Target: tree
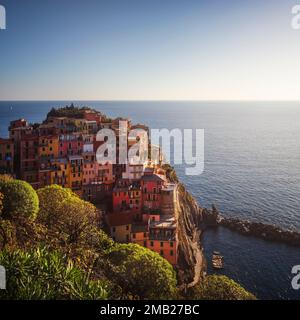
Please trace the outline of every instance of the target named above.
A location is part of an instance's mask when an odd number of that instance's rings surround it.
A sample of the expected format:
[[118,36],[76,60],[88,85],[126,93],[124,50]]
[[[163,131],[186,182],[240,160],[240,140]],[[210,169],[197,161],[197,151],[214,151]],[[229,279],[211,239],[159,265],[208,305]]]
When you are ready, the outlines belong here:
[[82,271],[64,256],[57,251],[51,252],[44,248],[42,249],[32,249],[28,252],[20,250],[12,251],[4,251],[0,252],[0,264],[6,268],[7,278],[7,290],[0,290],[0,299],[10,299],[24,300],[35,299],[40,300],[45,299],[49,300],[54,299],[108,299],[108,293],[106,289],[107,285],[104,281],[93,281]]
[[231,279],[223,275],[211,275],[206,277],[205,277],[203,281],[199,284],[192,288],[189,288],[187,295],[188,295],[188,298],[196,300],[256,300],[255,296],[251,293],[247,291],[237,283]]
[[0,191],[4,196],[3,207],[3,211],[2,215],[6,218],[20,217],[24,217],[33,220],[35,219],[39,210],[39,200],[35,190],[33,189],[31,185],[24,181],[18,180],[11,180],[5,181],[1,180],[0,187]]
[[91,228],[97,225],[98,211],[96,207],[90,203],[82,200],[75,194],[70,189],[66,189],[56,185],[52,185],[38,190],[38,194],[40,202],[40,209],[38,221],[43,224],[49,229],[59,234],[60,238],[69,244],[80,242],[84,236],[87,236],[87,234]]
[[96,225],[98,212],[96,207],[90,203],[82,200],[78,198],[72,198],[64,201],[61,206],[61,215],[57,225],[60,231],[66,234],[68,243],[76,243],[80,241],[84,237],[91,227]]
[[42,223],[48,227],[50,227],[58,222],[62,214],[66,214],[62,212],[62,205],[64,201],[74,199],[79,197],[71,191],[71,190],[67,188],[63,188],[57,185],[51,185],[37,190],[38,195],[40,203],[40,209],[38,217],[38,222]]
[[175,297],[177,292],[176,285],[176,277],[174,269],[169,263],[169,262],[156,253],[136,244],[116,244],[109,252],[107,256],[109,263],[109,267],[107,271],[107,277],[120,286],[125,294],[139,297],[141,299],[171,299]]

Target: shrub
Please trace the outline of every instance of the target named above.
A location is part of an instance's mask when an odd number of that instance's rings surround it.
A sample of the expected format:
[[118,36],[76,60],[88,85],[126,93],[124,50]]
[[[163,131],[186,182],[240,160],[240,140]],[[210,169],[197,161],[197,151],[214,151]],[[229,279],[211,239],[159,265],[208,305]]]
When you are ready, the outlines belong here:
[[7,290],[0,290],[0,299],[14,299],[18,300],[29,299],[33,299],[40,300],[45,299],[49,300],[54,299],[106,299],[108,295],[106,288],[106,283],[99,281],[93,281],[78,268],[74,266],[72,262],[64,257],[58,252],[50,252],[45,249],[33,249],[27,252],[19,250],[11,252],[7,251],[0,252],[0,264],[6,268],[7,278]]
[[38,222],[42,223],[50,230],[56,233],[60,238],[62,240],[68,244],[84,241],[93,227],[97,226],[98,218],[98,211],[96,207],[90,203],[82,200],[75,194],[70,189],[66,189],[56,185],[52,185],[38,190],[38,194],[40,202],[40,210],[38,218]]
[[2,215],[6,218],[19,217],[25,217],[33,221],[36,217],[39,209],[39,200],[35,190],[33,189],[31,185],[24,181],[18,180],[9,180],[7,181],[2,181],[0,184],[0,192],[4,194],[3,208],[4,206]]
[[40,189],[37,192],[39,198],[40,204],[40,209],[38,217],[38,221],[49,227],[50,227],[58,222],[62,213],[62,203],[66,200],[77,198],[79,197],[69,189],[56,185],[51,185]]
[[188,294],[188,298],[196,300],[256,300],[255,296],[247,291],[237,283],[233,280],[223,275],[219,276],[220,275],[211,275],[204,278],[203,282],[194,287],[189,289]]
[[110,266],[107,275],[111,280],[118,284],[126,295],[130,294],[138,297],[141,299],[170,299],[174,298],[177,292],[176,287],[176,277],[174,269],[169,263],[169,262],[156,253],[136,244],[116,244],[108,253],[109,264]]

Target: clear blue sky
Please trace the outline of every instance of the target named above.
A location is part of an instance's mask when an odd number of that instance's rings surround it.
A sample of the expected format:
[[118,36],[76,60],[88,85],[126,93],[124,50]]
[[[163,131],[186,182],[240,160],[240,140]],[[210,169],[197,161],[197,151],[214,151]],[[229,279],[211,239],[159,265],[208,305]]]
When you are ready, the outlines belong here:
[[291,28],[291,9],[298,1],[280,0],[206,0],[84,0],[0,0],[0,4],[6,6],[7,16],[7,30],[0,30],[0,100],[19,99],[35,100],[44,99],[87,100],[108,99],[149,100],[153,99],[206,100],[271,100],[300,99],[300,30],[296,31]]

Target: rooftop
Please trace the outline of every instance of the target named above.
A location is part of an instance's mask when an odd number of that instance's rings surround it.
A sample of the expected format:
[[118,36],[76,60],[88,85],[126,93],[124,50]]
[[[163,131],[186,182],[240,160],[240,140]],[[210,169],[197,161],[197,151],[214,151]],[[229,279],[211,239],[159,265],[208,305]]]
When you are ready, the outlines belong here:
[[150,224],[150,228],[158,228],[165,229],[163,228],[171,229],[169,228],[174,229],[176,228],[176,223],[174,215],[169,217],[164,218],[160,221],[151,221]]

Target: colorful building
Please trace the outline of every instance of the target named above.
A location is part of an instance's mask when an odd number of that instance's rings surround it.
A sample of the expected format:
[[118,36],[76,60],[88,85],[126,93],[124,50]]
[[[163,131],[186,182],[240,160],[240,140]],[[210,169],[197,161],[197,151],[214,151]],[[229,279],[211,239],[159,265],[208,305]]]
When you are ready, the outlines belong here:
[[70,155],[81,155],[83,151],[83,139],[81,134],[77,134],[74,133],[70,134],[64,134],[59,136],[58,154],[60,158],[68,157]]
[[147,242],[147,248],[148,248],[158,253],[170,262],[171,264],[176,265],[177,263],[177,249],[178,244],[177,239],[177,225],[174,217],[172,216],[159,221],[151,221],[149,225],[149,238]]
[[[99,113],[86,109],[79,116],[74,114],[74,118],[49,116],[43,124],[30,126],[25,119],[19,119],[10,123],[9,131],[10,139],[0,139],[0,172],[10,173],[14,171],[17,177],[29,182],[34,188],[38,188],[53,184],[59,185],[65,188],[69,188],[84,199],[100,205],[105,211],[104,217],[113,240],[120,242],[132,242],[150,249],[156,252],[165,258],[173,265],[177,265],[177,223],[175,219],[175,196],[176,184],[172,184],[167,181],[165,171],[160,168],[161,156],[159,147],[155,147],[158,153],[158,161],[147,160],[144,164],[98,163],[97,158],[97,150],[105,141],[96,141],[97,131],[101,128],[110,128],[117,134],[117,162],[118,156],[140,140],[129,135],[129,128],[149,131],[148,127],[141,125],[131,125],[130,120],[119,118],[112,120],[108,120]],[[120,121],[125,121],[125,127],[121,130]]]
[[113,214],[109,214],[106,216],[106,220],[110,230],[110,233],[114,241],[126,243],[130,242],[131,237],[132,221],[132,216],[129,212],[129,214],[119,213],[115,213]]
[[74,156],[75,155],[71,156],[68,156],[69,163],[70,167],[70,186],[73,192],[74,192],[80,196],[82,195],[83,175],[83,157],[78,155]]
[[0,137],[0,173],[11,174],[13,174],[14,170],[14,143],[12,139],[1,139]]
[[144,172],[144,174],[141,178],[142,198],[143,211],[144,213],[148,213],[160,211],[161,207],[161,191],[164,181],[160,175],[154,173],[154,169],[152,168],[146,168]]
[[20,142],[20,178],[30,183],[33,187],[38,188],[39,186],[39,157],[38,153],[39,147],[39,137],[34,134],[27,134],[23,136]]
[[70,164],[66,158],[60,158],[58,159],[54,159],[50,160],[51,164],[51,174],[50,172],[51,179],[51,183],[49,184],[56,184],[66,188],[71,188],[70,177]]

